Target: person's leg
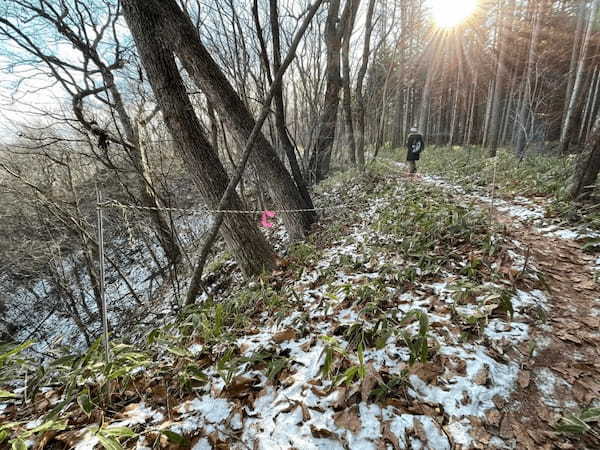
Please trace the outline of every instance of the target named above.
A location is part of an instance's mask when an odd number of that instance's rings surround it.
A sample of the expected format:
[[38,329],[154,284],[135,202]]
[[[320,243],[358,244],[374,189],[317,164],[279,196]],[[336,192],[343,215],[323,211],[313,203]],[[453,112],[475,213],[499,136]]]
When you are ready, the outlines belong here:
[[408,161],[409,173],[412,174],[416,173],[416,163],[414,160],[410,160]]

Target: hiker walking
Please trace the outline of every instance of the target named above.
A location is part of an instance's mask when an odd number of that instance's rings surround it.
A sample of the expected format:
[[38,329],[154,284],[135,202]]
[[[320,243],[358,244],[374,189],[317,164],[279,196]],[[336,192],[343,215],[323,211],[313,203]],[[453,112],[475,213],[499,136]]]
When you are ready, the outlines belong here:
[[416,173],[416,163],[420,158],[420,153],[424,150],[425,146],[424,138],[418,131],[416,127],[410,128],[410,133],[407,139],[406,148],[407,146],[407,160],[409,168],[409,172],[411,175]]

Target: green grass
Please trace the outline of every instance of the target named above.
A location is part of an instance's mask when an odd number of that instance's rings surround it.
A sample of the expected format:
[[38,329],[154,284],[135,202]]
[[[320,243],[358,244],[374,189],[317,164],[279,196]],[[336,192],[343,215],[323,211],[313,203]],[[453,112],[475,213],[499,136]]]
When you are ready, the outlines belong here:
[[528,155],[521,161],[509,150],[500,149],[496,160],[488,158],[487,150],[480,147],[444,147],[431,149],[425,153],[420,165],[423,171],[453,179],[459,178],[464,186],[487,186],[491,184],[495,175],[496,187],[499,193],[511,197],[519,195],[525,196],[562,197],[567,186],[569,178],[572,172],[573,161],[571,157],[562,157],[539,155]]
[[490,221],[489,215],[484,210],[468,204],[464,205],[450,193],[436,186],[422,183],[406,183],[399,194],[395,194],[393,203],[380,212],[379,219],[373,226],[376,230],[386,232],[398,238],[389,244],[392,248],[406,259],[415,263],[421,274],[417,274],[415,266],[405,266],[403,276],[408,282],[412,282],[426,274],[436,275],[442,268],[463,260],[468,256],[469,262],[463,269],[463,274],[477,280],[485,273],[489,273],[491,263],[501,241],[498,226]]
[[[567,192],[575,161],[575,156],[562,156],[535,154],[530,154],[519,160],[511,149],[499,149],[497,159],[488,158],[487,149],[475,146],[467,147],[429,147],[424,153],[418,165],[419,172],[442,177],[450,182],[461,186],[466,190],[489,189],[494,183],[496,195],[508,199],[520,196],[531,198],[542,198],[550,200],[546,207],[546,215],[574,225],[583,224],[595,230],[600,230],[600,206],[578,205],[568,199]],[[406,153],[400,148],[383,153],[382,157],[403,161]]]

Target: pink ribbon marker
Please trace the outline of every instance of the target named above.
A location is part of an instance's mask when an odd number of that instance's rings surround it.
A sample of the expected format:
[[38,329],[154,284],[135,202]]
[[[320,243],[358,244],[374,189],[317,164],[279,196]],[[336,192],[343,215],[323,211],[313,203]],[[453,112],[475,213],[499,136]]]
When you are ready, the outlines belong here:
[[268,220],[276,217],[276,213],[272,211],[263,211],[260,222],[263,227],[267,228],[271,228],[275,225],[272,223]]

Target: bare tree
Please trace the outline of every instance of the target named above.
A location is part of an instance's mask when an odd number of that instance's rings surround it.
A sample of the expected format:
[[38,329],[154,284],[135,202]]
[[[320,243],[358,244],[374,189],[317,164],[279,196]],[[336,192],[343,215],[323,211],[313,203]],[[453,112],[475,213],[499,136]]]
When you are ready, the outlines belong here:
[[[144,0],[129,0],[123,3],[125,17],[136,43],[143,64],[170,133],[175,138],[175,147],[185,163],[195,182],[204,200],[209,207],[216,208],[228,184],[228,177],[204,133],[191,104],[173,54],[158,37],[165,17],[157,13],[157,9],[149,8]],[[243,272],[249,276],[255,275],[274,267],[274,253],[248,214],[229,214],[225,217],[221,233],[227,245],[235,256]],[[245,208],[237,195],[232,195],[227,209],[241,210]]]
[[506,11],[507,6],[504,4],[504,0],[500,0],[498,12],[499,20],[498,43],[499,51],[496,68],[496,75],[490,113],[488,141],[489,157],[495,157],[500,137],[500,123],[501,119],[500,115],[501,103],[504,99],[504,94],[506,75],[506,57],[508,44],[506,40],[511,27],[507,18],[508,14]]
[[578,62],[574,83],[570,97],[569,103],[565,115],[561,130],[560,142],[561,146],[561,152],[566,153],[569,145],[569,141],[573,118],[578,102],[583,83],[584,72],[587,64],[588,51],[592,30],[596,16],[596,12],[598,8],[599,0],[593,0],[591,5],[589,17]]
[[[157,30],[165,43],[180,59],[187,72],[205,94],[242,145],[247,141],[255,124],[255,120],[201,41],[189,17],[177,5],[174,0],[151,0],[146,2],[146,8],[155,10],[163,19]],[[278,209],[285,211],[281,215],[292,240],[303,239],[317,218],[313,211],[303,211],[305,203],[296,185],[266,138],[260,133],[255,145],[256,151],[251,154],[250,161]]]
[[[30,16],[28,20],[50,25],[60,37],[73,46],[81,54],[82,64],[75,64],[48,53],[21,27],[8,17],[0,18],[0,33],[48,67],[49,72],[71,97],[73,113],[85,130],[98,138],[99,145],[104,151],[111,142],[121,146],[127,153],[135,171],[138,191],[142,206],[150,208],[148,213],[155,226],[159,241],[169,261],[174,264],[180,261],[181,251],[176,240],[175,233],[168,220],[158,209],[161,205],[152,177],[141,150],[135,124],[136,120],[132,119],[114,76],[114,72],[123,68],[125,61],[125,51],[118,39],[117,29],[120,18],[120,5],[110,0],[102,0],[101,5],[107,14],[100,16],[94,12],[96,5],[79,0],[57,4],[48,0],[37,1],[15,0],[12,4],[21,8],[21,12]],[[92,98],[116,112],[115,124],[117,128],[115,133],[101,127],[91,114],[86,114],[84,103],[88,98]],[[105,39],[112,39],[113,62],[106,61]],[[143,121],[149,118],[138,117]]]
[[577,163],[571,182],[570,190],[570,195],[573,200],[587,200],[595,190],[598,174],[600,171],[600,113],[596,117],[594,125],[583,152],[579,157]]
[[311,152],[309,171],[309,176],[311,183],[317,183],[321,181],[328,175],[333,144],[336,135],[337,121],[337,116],[340,98],[340,91],[342,84],[340,71],[341,61],[341,49],[342,39],[349,13],[351,1],[347,1],[341,20],[339,16],[340,10],[340,0],[330,0],[325,31],[325,38],[327,57],[326,77],[327,81],[324,103],[318,126],[318,133]]
[[371,38],[374,26],[373,21],[374,10],[375,4],[375,0],[369,0],[365,24],[365,32],[361,64],[357,77],[356,93],[357,101],[357,108],[356,112],[357,124],[357,159],[360,170],[364,170],[365,166],[365,101],[363,89],[364,81],[367,72],[370,54]]

